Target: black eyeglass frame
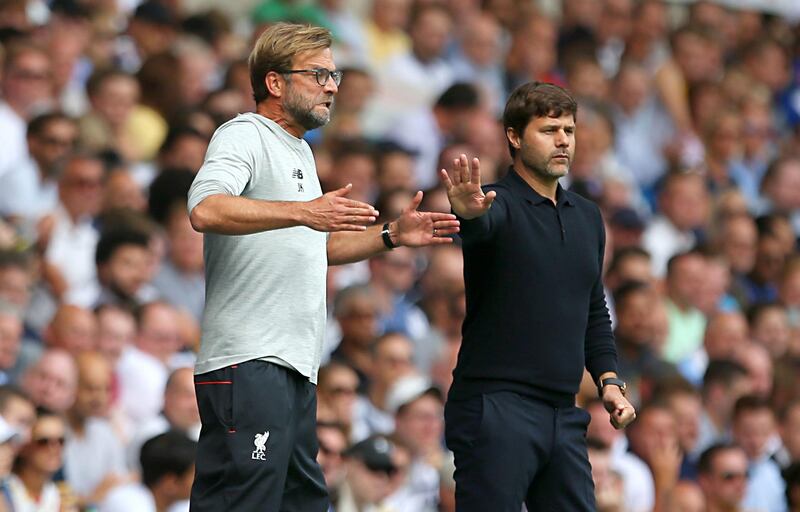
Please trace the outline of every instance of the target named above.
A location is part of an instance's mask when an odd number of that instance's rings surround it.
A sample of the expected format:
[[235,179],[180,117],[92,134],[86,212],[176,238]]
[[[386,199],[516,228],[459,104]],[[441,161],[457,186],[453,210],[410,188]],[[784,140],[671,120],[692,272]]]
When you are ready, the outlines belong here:
[[314,73],[316,81],[320,86],[324,87],[328,82],[328,80],[332,78],[337,87],[341,84],[343,73],[341,70],[330,70],[326,68],[315,68],[311,69],[283,70],[276,71],[279,73],[284,74]]

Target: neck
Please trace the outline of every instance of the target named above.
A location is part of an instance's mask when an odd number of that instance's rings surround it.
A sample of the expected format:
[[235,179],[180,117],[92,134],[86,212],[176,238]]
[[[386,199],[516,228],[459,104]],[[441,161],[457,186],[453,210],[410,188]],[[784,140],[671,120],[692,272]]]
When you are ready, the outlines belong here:
[[257,105],[256,110],[257,113],[271,120],[279,125],[288,133],[297,138],[302,138],[306,130],[292,119],[288,115],[284,110],[280,104],[274,101],[263,101]]
[[381,383],[377,381],[374,381],[368,394],[370,401],[377,407],[382,410],[384,409],[385,401],[387,390],[385,386]]
[[44,486],[49,479],[47,474],[28,466],[24,466],[19,472],[19,476],[24,485],[26,490],[30,496],[38,500],[41,495]]
[[355,343],[351,343],[344,339],[343,339],[341,344],[343,353],[359,370],[369,373],[368,370],[371,368],[372,356],[371,350],[367,347]]
[[549,199],[555,204],[558,185],[558,178],[543,177],[531,170],[521,162],[518,155],[514,163],[513,168],[530,187],[539,194]]
[[86,418],[81,415],[74,408],[67,411],[67,421],[70,427],[76,435],[81,436],[85,433],[85,428]]
[[155,503],[157,512],[166,512],[172,504],[173,500],[159,492],[151,490]]

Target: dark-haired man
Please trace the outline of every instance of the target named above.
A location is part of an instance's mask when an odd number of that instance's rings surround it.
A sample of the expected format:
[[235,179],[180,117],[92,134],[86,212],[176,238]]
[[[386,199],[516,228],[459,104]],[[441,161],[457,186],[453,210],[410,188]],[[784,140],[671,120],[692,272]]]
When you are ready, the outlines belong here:
[[157,512],[174,509],[175,505],[189,498],[194,472],[196,442],[190,439],[182,432],[172,430],[149,439],[142,447],[140,455],[142,482],[118,487],[110,492],[99,507],[99,512]]
[[589,414],[575,406],[575,399],[585,366],[592,375],[614,427],[623,428],[635,418],[634,409],[625,397],[625,383],[617,378],[617,356],[601,279],[605,239],[602,218],[596,205],[562,188],[557,180],[567,174],[574,153],[576,102],[565,90],[550,84],[531,82],[518,87],[508,99],[503,119],[513,163],[505,179],[482,190],[478,159],[456,158],[452,174],[440,171],[453,211],[461,218],[467,307],[462,344],[446,409],[446,440],[455,455],[456,498],[458,511],[518,511],[524,501],[530,510],[594,510],[594,494],[585,441]]

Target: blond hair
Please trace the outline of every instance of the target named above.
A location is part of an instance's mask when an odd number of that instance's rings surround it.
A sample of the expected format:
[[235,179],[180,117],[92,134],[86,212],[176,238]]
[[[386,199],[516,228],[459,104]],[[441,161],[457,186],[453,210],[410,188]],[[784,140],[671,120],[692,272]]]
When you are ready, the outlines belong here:
[[255,101],[258,103],[268,98],[269,94],[265,82],[266,74],[272,71],[285,71],[291,68],[293,58],[300,53],[325,49],[330,47],[332,43],[332,37],[329,30],[321,27],[280,22],[273,25],[266,29],[257,40],[248,60],[251,82]]

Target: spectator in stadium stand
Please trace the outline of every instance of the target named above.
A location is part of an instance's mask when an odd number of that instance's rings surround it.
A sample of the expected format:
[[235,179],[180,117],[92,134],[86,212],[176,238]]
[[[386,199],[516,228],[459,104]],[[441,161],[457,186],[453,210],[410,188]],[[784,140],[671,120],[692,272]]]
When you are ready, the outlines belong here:
[[375,434],[391,434],[395,427],[393,413],[387,409],[387,397],[394,383],[404,376],[414,371],[413,355],[414,351],[412,343],[406,336],[400,333],[390,332],[378,338],[372,347],[373,361],[370,376],[370,383],[366,395],[357,395],[353,410],[353,431],[350,439],[357,442]]
[[344,426],[339,423],[319,420],[317,424],[317,436],[319,444],[319,450],[317,456],[317,460],[321,467],[332,503],[337,503],[339,492],[346,475],[343,455],[349,444]]
[[392,492],[392,477],[398,472],[402,448],[385,436],[377,435],[366,439],[350,447],[344,452],[345,458],[346,473],[345,481],[341,487],[338,500],[333,508],[338,512],[358,512],[364,510],[368,510],[373,507],[378,510],[381,504]]
[[51,106],[54,94],[52,76],[53,71],[50,57],[44,48],[24,37],[4,46],[4,56],[2,68],[2,82],[0,86],[3,98],[0,102],[0,133],[3,133],[4,147],[3,154],[0,158],[0,177],[15,170],[16,166],[23,165],[28,156],[26,140],[26,128],[29,121],[43,110]]
[[98,512],[157,512],[166,510],[187,509],[194,472],[196,441],[188,438],[183,432],[171,430],[153,437],[145,442],[141,449],[139,459],[141,467],[141,483],[131,483],[115,487],[98,505]]
[[111,367],[104,357],[96,352],[86,352],[77,357],[78,383],[75,403],[67,413],[67,426],[66,443],[64,447],[64,477],[78,497],[79,502],[83,506],[99,503],[110,489],[126,481],[128,476],[125,464],[124,446],[113,430],[111,425],[106,417],[109,411],[111,384]]
[[119,380],[120,396],[120,404],[132,426],[138,426],[159,415],[162,411],[165,387],[177,352],[182,348],[178,311],[168,302],[157,301],[144,304],[137,312],[137,333],[134,345],[126,347],[123,351],[116,368]]
[[658,277],[664,277],[668,271],[668,261],[676,255],[692,249],[698,241],[697,232],[705,228],[708,221],[710,212],[709,197],[703,177],[697,172],[674,172],[666,176],[659,194],[659,214],[655,216],[643,235],[643,246],[651,254],[654,274]]
[[659,400],[664,402],[672,413],[676,426],[679,446],[682,456],[682,462],[680,470],[680,479],[696,481],[697,473],[697,459],[695,455],[698,441],[700,416],[702,409],[702,401],[699,391],[687,381],[679,376],[673,376],[658,383],[654,396]]
[[395,414],[395,435],[410,449],[411,461],[403,494],[402,510],[426,510],[435,509],[439,500],[440,470],[449,456],[447,450],[442,447],[441,442],[444,426],[443,407],[444,395],[428,378],[420,375],[407,375],[398,379],[392,386],[387,395],[386,402],[387,409]]
[[430,326],[426,317],[409,295],[418,276],[416,254],[409,248],[399,248],[391,252],[374,257],[369,260],[370,276],[369,285],[372,290],[375,302],[378,307],[378,332],[400,332],[412,339],[417,347],[423,348],[420,342],[429,332]]
[[150,257],[150,237],[139,229],[118,227],[110,229],[103,233],[98,241],[95,258],[101,291],[97,304],[116,304],[134,310],[141,305],[153,300],[157,297],[157,292],[150,282],[151,278],[149,265]]
[[78,306],[66,304],[59,308],[51,321],[49,326],[42,335],[47,346],[65,349],[75,357],[82,352],[93,349],[97,341],[97,319],[92,311]]
[[469,126],[468,122],[481,107],[479,92],[474,85],[467,83],[457,83],[450,86],[440,94],[431,107],[426,106],[413,110],[409,110],[393,124],[386,136],[390,140],[416,153],[415,177],[417,186],[427,189],[436,185],[436,167],[440,154],[448,144],[462,138],[463,132]]
[[594,483],[596,504],[598,512],[619,512],[629,509],[624,508],[623,478],[611,468],[611,457],[609,447],[601,441],[595,438],[587,438],[587,450],[592,471],[592,478]]
[[671,410],[666,404],[653,401],[641,408],[639,416],[627,433],[631,451],[641,458],[649,467],[653,477],[655,496],[655,503],[654,510],[661,510],[670,501],[672,493],[680,477],[681,468],[685,454],[681,453],[676,422]]
[[782,512],[786,510],[785,485],[778,465],[772,457],[780,443],[775,416],[767,401],[755,395],[745,395],[737,400],[734,408],[732,433],[734,442],[742,447],[748,459],[747,487],[743,503],[745,508],[754,509],[761,508],[768,512]]
[[73,119],[60,112],[50,112],[36,117],[28,124],[26,138],[29,156],[24,165],[20,165],[12,172],[0,175],[0,213],[28,220],[32,222],[54,211],[58,203],[57,184],[58,163],[74,149],[78,134],[77,125]]
[[74,357],[64,350],[56,348],[48,348],[42,354],[38,361],[28,368],[22,378],[22,388],[37,407],[45,407],[59,414],[64,414],[74,404],[77,385],[77,369]]
[[707,320],[703,314],[696,306],[696,301],[699,295],[705,269],[705,260],[699,252],[690,251],[672,256],[667,265],[665,302],[667,306],[669,322],[669,332],[666,344],[663,348],[663,356],[668,362],[677,363],[689,355],[702,345]]
[[[557,179],[567,174],[574,151],[576,101],[561,87],[532,81],[517,88],[510,96],[504,114],[504,126],[514,165],[498,184],[481,190],[480,162],[463,155],[453,162],[452,171],[440,171],[453,210],[462,220],[467,311],[461,349],[448,399],[446,441],[455,455],[456,501],[458,510],[517,509],[524,501],[529,508],[565,508],[588,511],[594,509],[591,475],[584,440],[589,414],[573,405],[585,367],[589,370],[615,426],[622,429],[635,418],[635,411],[624,395],[625,383],[617,377],[617,356],[601,279],[606,235],[598,207],[561,187]],[[527,463],[508,466],[510,457]],[[562,490],[558,494],[549,491],[555,484]]]
[[134,344],[136,336],[136,321],[133,313],[122,307],[111,305],[102,305],[96,311],[98,326],[97,344],[96,349],[105,356],[114,369],[115,377],[113,393],[116,400],[119,391],[116,373],[117,364],[124,350]]
[[93,155],[77,153],[66,157],[62,165],[58,186],[60,202],[53,215],[48,222],[49,229],[45,229],[38,242],[41,247],[47,247],[44,251],[44,259],[52,268],[48,275],[48,280],[55,298],[84,307],[93,307],[99,293],[94,255],[99,236],[92,220],[99,212],[101,205],[103,185],[105,175],[102,161]]
[[365,393],[368,387],[372,361],[371,348],[379,332],[377,323],[379,308],[374,292],[368,285],[353,285],[339,291],[334,300],[333,313],[338,322],[341,332],[341,338],[336,348],[331,354],[331,361],[347,364],[358,373],[358,393]]
[[744,512],[743,502],[746,489],[748,470],[748,462],[744,450],[736,445],[724,443],[712,445],[701,454],[698,466],[698,482],[706,497],[707,512],[716,512],[731,511]]
[[140,97],[140,85],[134,76],[122,70],[112,68],[95,71],[87,80],[86,89],[92,108],[79,120],[80,132],[79,142],[82,147],[90,151],[98,152],[106,150],[112,150],[119,154],[124,160],[131,161],[143,160],[150,155],[144,155],[134,132],[132,115]]
[[749,342],[749,328],[744,315],[739,312],[722,312],[708,318],[703,339],[703,345],[678,363],[678,370],[686,379],[698,388],[702,385],[703,377],[710,360],[731,360],[739,349]]
[[67,427],[64,418],[60,415],[45,409],[39,409],[33,426],[31,439],[22,446],[7,485],[12,507],[8,510],[38,510],[42,512],[58,512],[62,510],[71,510],[67,507],[61,508],[62,494],[53,477],[62,467],[64,460],[64,450]]
[[20,445],[26,443],[31,439],[31,431],[36,418],[36,410],[31,400],[18,388],[8,385],[0,386],[0,416],[16,431],[19,436]]
[[153,286],[158,292],[160,296],[172,304],[189,312],[198,323],[202,318],[205,293],[205,282],[203,258],[203,240],[202,235],[193,229],[186,211],[186,203],[176,202],[168,213],[165,223],[167,239],[167,256],[161,263],[159,272],[153,280]]
[[664,361],[658,354],[658,349],[655,345],[655,326],[654,305],[659,297],[650,285],[640,282],[632,281],[623,284],[615,291],[614,300],[617,321],[614,333],[618,354],[618,375],[628,383],[627,396],[633,404],[640,404],[652,397],[654,383],[676,372],[674,366]]
[[713,444],[730,440],[734,405],[737,400],[750,392],[751,386],[746,369],[733,360],[718,360],[712,359],[709,363],[703,378],[701,393],[703,401],[703,410],[700,417],[700,432],[695,455],[698,455]]
[[193,373],[191,368],[178,368],[171,373],[168,379],[164,393],[164,405],[161,414],[145,422],[132,433],[132,438],[127,442],[126,451],[126,460],[128,468],[132,471],[140,471],[139,456],[142,446],[147,440],[171,430],[182,433],[186,437],[195,441],[199,438],[200,426],[200,419],[194,389]]
[[768,399],[772,396],[774,376],[774,364],[769,352],[764,346],[757,343],[750,342],[742,345],[738,348],[734,355],[734,359],[738,362],[746,369],[751,385],[751,394],[758,396],[764,399]]
[[752,305],[747,311],[748,321],[752,338],[754,342],[766,348],[772,358],[777,361],[786,356],[792,342],[792,330],[786,308],[779,302],[770,302]]
[[1,299],[0,300],[0,385],[8,384],[11,380],[15,366],[16,366],[21,347],[23,331],[23,322],[21,316],[21,311],[15,306]]
[[348,439],[352,439],[353,431],[354,408],[358,394],[358,377],[353,368],[342,362],[332,361],[320,368],[317,387],[317,414],[319,418],[328,421],[341,423],[348,435]]

